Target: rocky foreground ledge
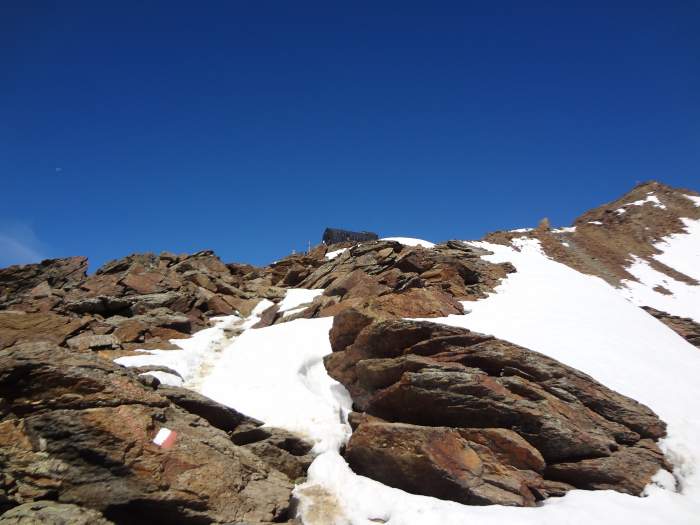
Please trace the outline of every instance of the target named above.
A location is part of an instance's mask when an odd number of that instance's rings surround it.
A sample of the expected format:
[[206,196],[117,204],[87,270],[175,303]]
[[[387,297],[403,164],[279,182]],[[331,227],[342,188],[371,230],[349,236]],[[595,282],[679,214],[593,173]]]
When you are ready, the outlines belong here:
[[[303,477],[311,460],[311,445],[284,430],[260,428],[261,423],[190,391],[172,387],[158,387],[158,383],[91,354],[75,352],[46,343],[27,343],[0,351],[0,514],[0,523],[180,523],[184,524],[285,522],[291,518],[290,503],[293,485]],[[157,435],[168,432],[171,442],[158,443]]]

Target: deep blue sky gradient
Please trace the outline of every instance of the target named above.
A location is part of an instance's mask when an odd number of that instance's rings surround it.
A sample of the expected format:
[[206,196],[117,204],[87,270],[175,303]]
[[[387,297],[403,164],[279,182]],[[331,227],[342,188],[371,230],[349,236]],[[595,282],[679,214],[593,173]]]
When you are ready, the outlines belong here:
[[225,259],[262,264],[318,241],[325,226],[375,230],[381,235],[415,236],[435,241],[451,238],[478,238],[488,231],[534,225],[543,215],[562,226],[585,210],[618,197],[639,181],[651,179],[700,190],[700,2],[690,1],[627,2],[439,2],[283,2],[279,1],[177,2],[52,2],[7,0],[0,5],[0,265],[46,257],[88,254],[93,269],[107,260],[138,251],[190,252],[211,247]]

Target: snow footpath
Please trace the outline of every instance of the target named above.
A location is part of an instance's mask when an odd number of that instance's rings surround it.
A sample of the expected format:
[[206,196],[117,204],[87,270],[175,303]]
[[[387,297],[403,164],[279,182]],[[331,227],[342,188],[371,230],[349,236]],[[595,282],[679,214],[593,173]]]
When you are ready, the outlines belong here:
[[320,454],[329,450],[337,451],[349,438],[350,428],[346,421],[352,402],[344,387],[327,375],[322,358],[331,351],[328,336],[332,323],[332,318],[315,319],[301,319],[264,328],[246,331],[228,346],[214,371],[203,382],[200,390],[202,394],[243,413],[261,420],[267,425],[286,429],[302,435],[314,443],[313,453]]
[[[249,329],[259,321],[261,313],[274,304],[270,301],[262,300],[247,319],[235,315],[215,318],[213,327],[199,331],[190,338],[170,340],[181,348],[177,350],[143,350],[137,355],[118,358],[114,361],[127,367],[144,366],[165,366],[178,373],[180,377],[163,372],[147,372],[165,384],[189,388],[263,422],[268,426],[280,427],[302,435],[314,443],[313,453],[320,454],[328,450],[337,451],[349,438],[351,431],[346,418],[352,404],[350,396],[342,385],[327,375],[322,358],[331,351],[328,335],[333,318],[303,319],[259,329]],[[324,291],[322,290],[290,289],[279,304],[281,312],[292,312]]]
[[[639,280],[638,281],[624,280],[621,291],[626,298],[638,306],[649,306],[677,316],[689,317],[700,323],[700,286],[687,284],[656,270],[645,260],[635,257],[632,264],[626,269]],[[661,253],[654,256],[656,260],[700,282],[700,220],[684,219],[686,233],[670,235],[654,245]],[[658,285],[669,291],[672,295],[665,294],[654,290]]]
[[351,434],[345,418],[352,403],[345,389],[326,374],[322,358],[331,351],[328,334],[333,319],[301,319],[264,328],[246,330],[237,337],[226,337],[226,327],[249,328],[266,305],[259,306],[250,319],[224,318],[213,328],[199,332],[192,339],[174,341],[184,349],[158,352],[118,359],[123,364],[161,364],[176,369],[195,390],[269,424],[301,433],[313,441],[317,456],[309,470],[307,482],[295,488],[298,512],[306,525],[368,525],[379,522],[395,525],[509,524],[513,525],[608,524],[633,523],[637,524],[700,524],[700,380],[700,352],[655,319],[625,300],[617,291],[598,278],[587,276],[545,257],[536,241],[521,241],[520,251],[504,246],[474,243],[495,253],[487,258],[495,262],[511,261],[517,268],[489,298],[467,304],[470,314],[432,320],[492,334],[543,353],[590,374],[605,385],[650,406],[668,425],[669,437],[661,444],[674,465],[680,492],[673,492],[674,478],[660,474],[647,489],[647,497],[639,498],[611,491],[572,491],[562,498],[551,498],[538,508],[475,507],[407,493],[353,473],[338,451]]

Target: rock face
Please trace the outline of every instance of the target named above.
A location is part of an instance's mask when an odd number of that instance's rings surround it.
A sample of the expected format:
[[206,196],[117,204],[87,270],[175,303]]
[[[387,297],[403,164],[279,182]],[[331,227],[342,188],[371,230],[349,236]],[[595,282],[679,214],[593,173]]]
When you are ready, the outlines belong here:
[[[185,390],[169,388],[157,391],[142,384],[134,374],[91,353],[75,352],[46,343],[28,343],[0,350],[0,511],[8,510],[0,522],[18,523],[27,513],[41,523],[81,523],[81,518],[91,523],[200,523],[225,522],[259,523],[288,520],[290,495],[294,480],[304,475],[305,467],[291,468],[292,462],[279,460],[289,448],[302,458],[311,446],[292,436],[273,438],[274,430],[265,429],[266,436],[249,435],[260,423]],[[237,446],[223,429],[249,433],[246,446]],[[174,432],[175,441],[158,446],[153,439],[163,428]]]
[[665,435],[665,424],[648,408],[603,386],[589,376],[538,353],[498,339],[466,330],[432,323],[400,320],[374,321],[359,312],[345,312],[337,317],[330,335],[334,352],[325,359],[329,374],[349,388],[356,409],[372,417],[355,419],[356,429],[346,450],[350,466],[360,473],[408,491],[474,504],[497,504],[529,506],[546,496],[562,494],[572,487],[587,489],[611,489],[636,495],[666,463],[654,441]]

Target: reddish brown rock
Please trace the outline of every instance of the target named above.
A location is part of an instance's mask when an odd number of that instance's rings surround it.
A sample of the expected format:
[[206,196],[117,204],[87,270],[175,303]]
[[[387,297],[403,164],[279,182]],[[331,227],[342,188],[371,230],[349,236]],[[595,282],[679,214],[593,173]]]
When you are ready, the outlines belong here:
[[656,443],[648,439],[639,441],[638,447],[625,447],[613,453],[608,457],[585,459],[576,462],[556,463],[548,465],[546,472],[546,476],[551,479],[568,483],[582,489],[597,490],[614,490],[634,495],[640,495],[651,478],[662,468],[670,469]]
[[370,301],[368,309],[375,314],[400,318],[443,317],[464,313],[463,305],[452,296],[439,290],[422,288],[412,288],[405,292],[383,295],[374,300]]
[[[347,312],[333,328],[334,352],[324,361],[329,374],[349,388],[356,408],[380,419],[382,424],[403,423],[419,426],[428,437],[431,429],[451,427],[480,458],[491,458],[488,482],[523,498],[506,504],[529,505],[537,498],[563,494],[572,487],[591,489],[608,488],[637,495],[659,469],[668,467],[653,441],[665,435],[665,425],[650,409],[597,383],[594,379],[541,354],[510,343],[462,329],[425,322],[387,320],[368,324],[361,328],[349,321],[364,318]],[[349,462],[367,475],[419,494],[437,495],[432,486],[454,486],[453,473],[427,450],[417,449],[416,431],[404,432],[392,427],[390,446],[384,446],[380,436],[355,441],[357,448]],[[410,463],[420,470],[432,468],[431,474],[406,482]],[[359,420],[358,432],[362,429],[376,420]],[[451,492],[450,500],[465,501]],[[523,496],[522,486],[526,486],[530,496]]]
[[129,273],[121,280],[121,284],[125,285],[129,289],[141,294],[145,294],[156,293],[164,291],[164,287],[158,286],[164,276],[160,272],[152,271],[139,273]]
[[18,265],[8,267],[0,270],[0,305],[9,304],[18,300],[20,296],[33,290],[36,294],[36,287],[44,284],[49,289],[69,288],[77,285],[85,279],[87,270],[87,257],[71,257],[70,258],[45,260],[38,264]]
[[414,493],[475,505],[496,504],[518,506],[535,506],[535,496],[528,487],[528,476],[500,462],[488,448],[464,439],[457,430],[443,427],[428,427],[375,421],[360,424],[353,434],[347,447],[346,457],[351,468],[359,474],[370,477],[388,485]]
[[367,315],[353,309],[347,309],[336,316],[329,334],[331,346],[334,352],[345,350],[348,345],[352,344],[361,330],[371,323],[373,319]]
[[463,438],[488,447],[502,463],[523,470],[530,470],[540,473],[544,470],[546,464],[540,452],[519,435],[511,430],[500,428],[459,428],[458,431]]
[[48,313],[34,313],[0,312],[0,349],[26,342],[34,342],[45,341],[61,345],[69,337],[88,324],[89,319],[74,318]]

